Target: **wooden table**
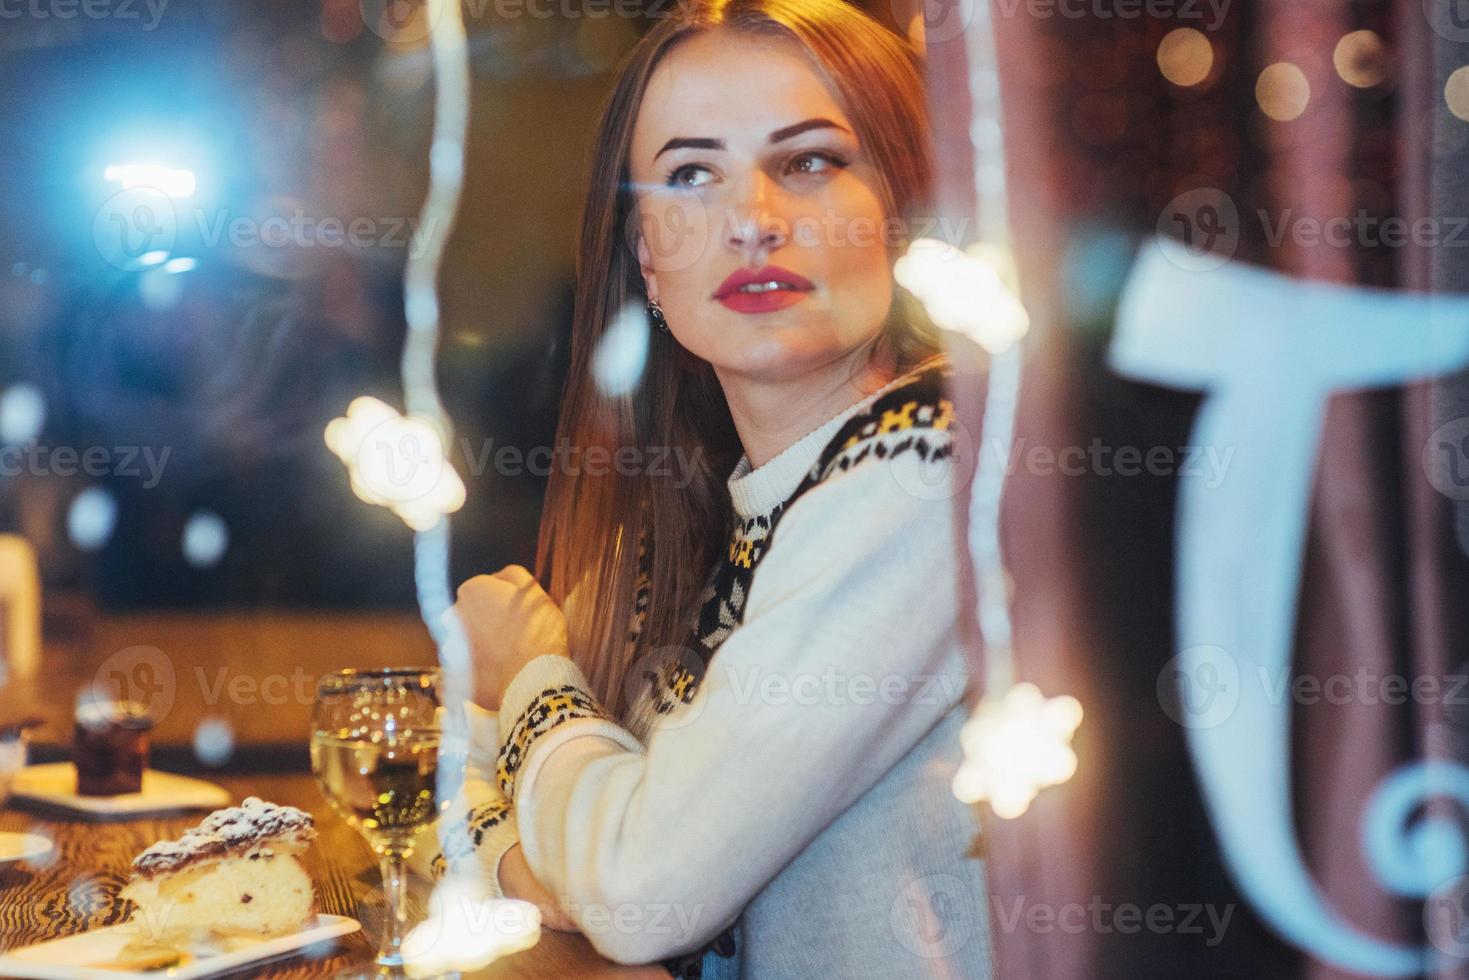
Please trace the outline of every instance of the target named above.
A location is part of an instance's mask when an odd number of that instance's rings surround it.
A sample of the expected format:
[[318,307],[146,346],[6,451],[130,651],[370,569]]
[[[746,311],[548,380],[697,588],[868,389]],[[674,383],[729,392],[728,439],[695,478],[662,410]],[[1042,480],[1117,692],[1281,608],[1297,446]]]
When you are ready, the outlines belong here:
[[0,684],[0,722],[35,716],[45,724],[33,734],[37,743],[65,748],[71,741],[77,693],[98,683],[109,693],[145,704],[155,717],[152,744],[161,752],[173,747],[189,754],[198,721],[208,717],[228,724],[236,746],[247,754],[252,747],[290,748],[299,755],[293,764],[304,764],[317,678],[346,666],[363,668],[436,663],[434,647],[420,619],[409,613],[258,611],[166,612],[90,615],[68,635],[47,635],[39,668],[28,676],[6,676]]
[[[0,949],[9,949],[125,920],[131,906],[116,899],[134,855],[156,840],[175,837],[198,822],[201,815],[111,823],[97,823],[51,819],[13,807],[0,808],[0,831],[41,831],[54,839],[58,848],[48,866],[36,867],[24,863],[0,868]],[[305,858],[315,883],[320,911],[352,916],[363,923],[363,931],[343,938],[335,955],[313,961],[298,957],[252,971],[251,976],[278,978],[332,978],[345,971],[372,977],[371,963],[382,918],[380,881],[375,860],[364,840],[325,805],[309,773],[298,774],[212,777],[239,799],[251,794],[308,810],[315,818],[320,837]],[[624,967],[603,959],[583,936],[544,930],[537,946],[499,961],[473,976],[506,980],[513,978],[615,978],[619,980],[667,980],[669,973],[657,967]]]

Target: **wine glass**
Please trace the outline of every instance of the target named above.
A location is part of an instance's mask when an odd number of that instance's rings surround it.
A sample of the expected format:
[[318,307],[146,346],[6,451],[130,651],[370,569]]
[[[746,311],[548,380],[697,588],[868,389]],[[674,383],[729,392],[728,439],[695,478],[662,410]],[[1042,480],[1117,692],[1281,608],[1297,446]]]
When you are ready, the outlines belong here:
[[312,767],[319,788],[332,807],[365,837],[379,857],[386,900],[386,921],[376,960],[378,966],[396,969],[403,965],[401,946],[406,929],[406,860],[413,852],[417,835],[428,827],[447,804],[437,802],[437,775],[441,743],[440,674],[434,668],[398,668],[377,670],[343,670],[323,677],[317,687],[311,748]]

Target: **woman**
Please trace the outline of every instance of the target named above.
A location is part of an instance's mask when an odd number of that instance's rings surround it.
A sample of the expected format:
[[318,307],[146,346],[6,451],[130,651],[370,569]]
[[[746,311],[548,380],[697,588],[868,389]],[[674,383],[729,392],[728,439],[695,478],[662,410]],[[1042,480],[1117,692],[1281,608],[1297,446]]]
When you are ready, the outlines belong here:
[[[989,975],[981,865],[966,854],[976,827],[947,788],[957,763],[966,669],[956,630],[956,533],[949,491],[931,492],[952,465],[951,405],[941,394],[948,368],[928,321],[895,292],[891,265],[906,243],[901,220],[924,205],[930,179],[925,101],[913,54],[902,41],[841,0],[701,0],[656,25],[626,60],[602,120],[581,239],[571,372],[563,402],[560,438],[579,448],[632,449],[647,467],[553,473],[537,557],[549,594],[520,566],[464,583],[457,606],[475,651],[476,693],[498,788],[475,780],[471,842],[506,894],[544,904],[552,925],[580,929],[602,954],[623,963],[663,963],[677,976],[874,978]],[[603,395],[592,370],[598,343],[628,301],[644,305],[655,328],[641,385],[629,395]],[[667,474],[655,460],[685,460],[692,471]]]

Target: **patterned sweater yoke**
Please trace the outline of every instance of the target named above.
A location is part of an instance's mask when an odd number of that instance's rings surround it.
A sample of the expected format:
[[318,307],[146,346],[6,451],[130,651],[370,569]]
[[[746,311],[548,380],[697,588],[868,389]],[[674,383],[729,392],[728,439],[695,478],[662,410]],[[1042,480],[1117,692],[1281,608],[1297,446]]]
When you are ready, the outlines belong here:
[[[808,491],[864,462],[888,459],[910,452],[927,462],[937,462],[952,456],[953,403],[944,392],[953,372],[945,357],[896,379],[869,406],[849,416],[825,444],[819,456],[789,497],[768,511],[744,516],[737,513],[724,555],[716,565],[700,599],[700,606],[687,646],[696,656],[649,671],[647,691],[655,714],[662,715],[692,701],[705,669],[722,642],[742,622],[744,605],[757,567],[767,552],[780,518]],[[628,661],[641,636],[651,598],[649,534],[645,525],[639,538],[638,569],[634,603],[625,642]],[[735,475],[749,472],[746,459]]]
[[[945,384],[953,371],[944,363],[905,375],[866,408],[848,417],[827,442],[817,459],[788,498],[763,513],[737,514],[726,551],[704,593],[692,644],[705,666],[731,632],[741,624],[746,601],[756,570],[770,549],[782,517],[810,491],[864,463],[893,458],[911,452],[926,462],[938,462],[952,456],[953,403],[945,394]],[[698,681],[685,679],[669,693],[685,703],[691,700]]]

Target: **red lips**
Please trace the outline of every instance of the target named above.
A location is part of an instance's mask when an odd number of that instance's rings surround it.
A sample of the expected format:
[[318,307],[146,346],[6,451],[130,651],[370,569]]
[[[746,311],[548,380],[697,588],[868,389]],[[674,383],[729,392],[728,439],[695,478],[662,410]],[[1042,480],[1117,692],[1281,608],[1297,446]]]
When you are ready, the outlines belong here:
[[[740,268],[730,275],[715,292],[713,298],[735,311],[745,313],[767,312],[789,306],[800,300],[815,287],[808,279],[779,266],[767,265],[757,269]],[[777,282],[780,288],[756,292],[739,292],[744,285]]]

